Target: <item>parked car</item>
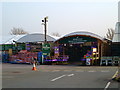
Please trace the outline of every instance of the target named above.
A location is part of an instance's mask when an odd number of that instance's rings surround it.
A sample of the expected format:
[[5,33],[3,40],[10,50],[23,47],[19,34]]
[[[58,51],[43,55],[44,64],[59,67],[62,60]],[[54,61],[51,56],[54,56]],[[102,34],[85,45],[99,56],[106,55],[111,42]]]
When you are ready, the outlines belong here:
[[118,66],[119,65],[119,61],[115,61],[114,60],[113,65]]
[[102,60],[101,62],[101,66],[106,66],[106,60]]
[[107,60],[107,64],[108,66],[112,66],[112,60]]

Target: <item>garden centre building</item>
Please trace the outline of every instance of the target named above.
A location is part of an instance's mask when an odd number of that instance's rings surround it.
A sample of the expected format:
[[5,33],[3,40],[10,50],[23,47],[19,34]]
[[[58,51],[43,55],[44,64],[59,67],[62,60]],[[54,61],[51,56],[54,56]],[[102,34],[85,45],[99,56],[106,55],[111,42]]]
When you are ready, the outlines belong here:
[[[65,60],[68,64],[86,65],[100,65],[102,60],[106,59],[103,57],[112,57],[111,46],[112,46],[111,41],[104,38],[96,34],[89,32],[83,31],[79,31],[77,32],[70,33],[62,37],[60,37],[56,39],[51,36],[47,35],[47,43],[43,42],[45,41],[44,37],[45,38],[44,34],[37,33],[24,35],[18,36],[15,37],[10,40],[4,44],[3,43],[2,48],[1,50],[5,52],[9,53],[9,56],[13,55],[17,55],[15,54],[18,53],[22,50],[26,50],[29,52],[36,53],[36,54],[38,57],[39,62],[42,64],[46,63],[46,62],[50,64],[54,63],[58,63],[63,64]],[[42,52],[42,56],[40,53],[38,52]],[[28,57],[26,56],[26,58],[30,58]],[[38,54],[40,55],[37,55]]]
[[95,34],[90,32],[80,31],[78,32],[74,32],[66,35],[55,41],[55,47],[58,48],[56,52],[55,53],[56,56],[67,55],[68,55],[69,59],[68,58],[68,62],[73,64],[75,63],[83,65],[100,65],[100,61],[102,56],[109,56],[111,54],[110,51],[108,53],[107,50],[110,50],[108,45],[108,41],[98,35]]

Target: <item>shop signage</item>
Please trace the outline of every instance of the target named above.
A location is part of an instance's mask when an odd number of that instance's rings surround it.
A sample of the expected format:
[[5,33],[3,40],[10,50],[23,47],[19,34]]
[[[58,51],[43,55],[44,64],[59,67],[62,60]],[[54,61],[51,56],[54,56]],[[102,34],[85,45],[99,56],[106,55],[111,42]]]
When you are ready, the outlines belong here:
[[45,43],[42,45],[42,49],[43,55],[45,55],[49,56],[50,54],[50,44],[49,43]]
[[83,38],[72,38],[74,39],[67,41],[70,43],[83,43],[87,41],[88,40],[84,40]]
[[86,65],[90,65],[90,60],[92,59],[88,58],[86,60]]
[[54,47],[54,52],[55,56],[59,56],[59,48],[58,47]]
[[97,52],[97,48],[91,48],[93,49],[93,53],[96,53]]
[[74,44],[79,43],[92,42],[96,42],[98,40],[95,38],[83,36],[75,36],[73,37],[66,37],[60,40],[59,39],[59,43],[70,43]]

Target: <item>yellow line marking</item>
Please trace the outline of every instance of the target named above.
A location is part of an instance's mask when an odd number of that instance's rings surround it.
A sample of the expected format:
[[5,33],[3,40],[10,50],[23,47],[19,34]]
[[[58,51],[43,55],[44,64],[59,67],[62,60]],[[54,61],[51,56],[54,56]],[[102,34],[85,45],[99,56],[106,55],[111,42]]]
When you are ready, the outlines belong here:
[[114,74],[112,78],[115,78],[118,73],[118,69],[115,74]]

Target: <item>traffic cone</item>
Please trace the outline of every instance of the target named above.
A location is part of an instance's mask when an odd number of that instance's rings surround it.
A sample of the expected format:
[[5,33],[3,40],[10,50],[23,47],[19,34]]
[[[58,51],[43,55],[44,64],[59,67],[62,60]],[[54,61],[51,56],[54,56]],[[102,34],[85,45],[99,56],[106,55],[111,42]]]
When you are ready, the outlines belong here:
[[37,69],[36,68],[35,61],[34,61],[32,70],[36,71]]

